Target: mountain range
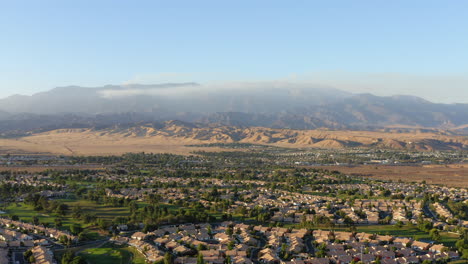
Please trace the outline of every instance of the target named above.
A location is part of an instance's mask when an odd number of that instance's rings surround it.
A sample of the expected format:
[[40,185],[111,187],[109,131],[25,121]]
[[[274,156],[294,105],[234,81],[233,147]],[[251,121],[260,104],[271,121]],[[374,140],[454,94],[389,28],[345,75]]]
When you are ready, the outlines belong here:
[[419,129],[441,129],[463,134],[468,132],[468,104],[440,104],[430,102],[418,97],[401,95],[384,97],[367,94],[355,94],[328,87],[321,87],[312,85],[273,82],[269,83],[245,83],[201,85],[196,83],[172,83],[149,85],[112,85],[90,88],[76,86],[60,87],[30,96],[14,95],[0,100],[0,134],[6,137],[20,136],[67,128],[85,128],[102,129],[148,125],[155,126],[169,120],[178,120],[194,124],[198,127],[217,127],[221,126],[246,127],[262,127],[278,129],[325,129],[340,130]]

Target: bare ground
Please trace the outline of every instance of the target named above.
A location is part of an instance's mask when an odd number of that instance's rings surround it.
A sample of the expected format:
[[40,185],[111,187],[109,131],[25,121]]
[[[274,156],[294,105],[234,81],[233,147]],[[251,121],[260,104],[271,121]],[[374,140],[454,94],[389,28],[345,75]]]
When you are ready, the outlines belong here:
[[375,165],[366,165],[353,167],[341,166],[323,166],[322,168],[339,171],[350,175],[367,177],[370,178],[384,180],[388,180],[410,182],[420,182],[425,181],[429,184],[438,184],[456,187],[468,188],[468,164],[453,164],[449,165],[436,165],[414,166],[397,166]]
[[157,130],[147,127],[135,127],[130,129],[106,130],[78,129],[60,129],[20,138],[8,139],[0,139],[0,154],[10,153],[15,154],[31,153],[40,154],[83,155],[115,155],[132,152],[172,153],[186,155],[195,150],[220,151],[224,150],[220,148],[187,147],[187,145],[214,143],[248,143],[270,145],[292,148],[333,148],[337,149],[357,146],[378,148],[407,149],[429,151],[436,149],[445,150],[459,149],[468,147],[468,137],[454,136],[436,133],[398,133],[361,131],[293,130],[285,129],[225,127],[215,128],[190,128],[178,126],[168,126],[162,129]]

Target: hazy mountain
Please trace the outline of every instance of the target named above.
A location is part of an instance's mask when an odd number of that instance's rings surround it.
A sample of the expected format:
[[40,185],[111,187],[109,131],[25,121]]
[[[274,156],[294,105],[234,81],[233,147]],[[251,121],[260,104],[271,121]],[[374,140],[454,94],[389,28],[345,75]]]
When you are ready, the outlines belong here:
[[402,96],[380,97],[368,94],[362,94],[347,98],[337,103],[329,105],[316,107],[312,107],[310,113],[317,118],[331,121],[352,126],[384,126],[401,125],[431,127],[448,128],[468,123],[468,118],[465,113],[468,111],[468,104],[438,104],[432,103],[417,97],[409,96]]
[[7,119],[11,116],[8,112],[2,111],[0,111],[0,121],[3,120]]
[[102,87],[88,88],[76,86],[60,87],[48,91],[35,94],[31,96],[14,95],[0,100],[0,110],[6,111],[12,113],[58,114],[63,113],[84,113],[89,114],[110,113],[133,112],[146,112],[154,110],[160,100],[156,100],[151,96],[141,95],[107,98],[103,95],[107,91],[113,91],[117,92],[125,90],[132,90],[169,89],[174,87],[195,85],[197,84],[170,84],[156,85],[114,86],[110,85]]
[[232,86],[220,85],[201,86],[195,83],[182,83],[178,84],[140,85],[109,86],[90,88],[74,86],[56,88],[52,90],[35,94],[31,96],[22,96],[16,95],[0,100],[0,109],[12,113],[25,112],[41,114],[74,113],[99,114],[104,113],[139,112],[152,112],[163,116],[183,112],[202,113],[229,112],[267,113],[284,111],[308,106],[312,104],[330,103],[351,95],[351,94],[334,89],[311,87],[287,84],[283,87],[273,84],[258,85],[244,84],[236,84]]
[[227,125],[262,126],[277,128],[312,129],[322,127],[341,129],[345,128],[368,129],[393,126],[408,127],[454,128],[468,123],[468,104],[437,104],[429,102],[417,97],[407,96],[401,96],[381,97],[368,94],[361,94],[346,97],[329,104],[312,104],[299,110],[276,113],[263,114],[241,113],[215,113],[203,119],[205,123],[218,123]]
[[152,85],[110,85],[101,87],[89,88],[75,86],[61,87],[29,96],[14,95],[0,100],[0,134],[11,135],[39,132],[62,128],[104,128],[114,126],[129,126],[145,123],[156,123],[174,119],[206,126],[226,125],[230,126],[305,129],[325,128],[340,129],[373,129],[385,127],[419,127],[456,129],[465,133],[468,122],[468,104],[435,104],[415,96],[401,96],[381,97],[368,94],[353,94],[330,88],[299,84],[271,82],[272,83],[241,83],[210,85],[201,85],[194,83],[172,83]]

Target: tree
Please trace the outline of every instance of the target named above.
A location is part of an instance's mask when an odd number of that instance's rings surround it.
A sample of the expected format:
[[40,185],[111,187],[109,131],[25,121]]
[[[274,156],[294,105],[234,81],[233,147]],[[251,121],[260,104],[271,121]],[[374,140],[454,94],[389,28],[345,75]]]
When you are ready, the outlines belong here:
[[350,226],[354,225],[354,221],[348,216],[346,215],[344,218],[344,223],[348,226]]
[[429,234],[432,240],[439,241],[441,237],[438,229],[434,228],[430,230]]
[[208,225],[207,230],[208,235],[209,235],[211,238],[213,234],[212,231],[211,225]]
[[72,251],[68,250],[62,255],[61,264],[71,264],[69,263],[73,260],[74,256],[74,253]]
[[197,259],[197,264],[205,264],[205,262],[202,254],[200,253],[199,252]]
[[228,248],[228,250],[232,250],[234,248],[235,244],[235,242],[234,241],[230,241],[227,246]]
[[63,235],[59,237],[59,242],[63,244],[64,245],[70,246],[68,245],[70,245],[72,241],[71,240],[68,236],[64,235]]
[[108,222],[104,219],[103,218],[99,218],[97,221],[97,223],[99,227],[100,228],[104,230],[106,230],[108,226]]
[[197,249],[198,251],[205,250],[207,249],[206,245],[203,244],[199,244],[197,247]]
[[28,251],[24,252],[24,258],[27,259],[31,256],[32,256],[32,251],[30,250],[26,250]]
[[68,205],[64,204],[59,204],[55,210],[55,212],[61,216],[65,216],[66,214],[67,209],[68,211]]
[[467,260],[468,260],[468,249],[464,249],[462,252],[462,254],[461,258]]
[[232,236],[233,234],[233,230],[231,226],[230,226],[226,229],[226,233],[228,236]]
[[131,201],[129,204],[130,214],[131,212],[131,214],[136,212],[138,209],[138,205],[135,201]]
[[70,263],[71,264],[87,264],[87,263],[83,257],[79,256],[78,256],[74,258],[73,259]]
[[74,223],[76,224],[71,225],[70,227],[70,231],[75,235],[77,235],[83,231],[83,229],[80,224]]
[[398,220],[395,225],[398,229],[399,228],[403,227],[403,222],[400,220]]
[[60,218],[55,218],[54,221],[56,229],[57,228],[62,226],[62,219]]
[[166,252],[164,256],[164,264],[173,264],[173,260],[172,255],[168,252]]

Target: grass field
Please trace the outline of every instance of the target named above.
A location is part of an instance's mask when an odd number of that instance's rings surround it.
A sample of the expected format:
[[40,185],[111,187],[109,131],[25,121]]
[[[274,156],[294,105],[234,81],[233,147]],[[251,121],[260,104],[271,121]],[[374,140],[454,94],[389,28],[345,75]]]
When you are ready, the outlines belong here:
[[107,220],[111,220],[118,216],[129,216],[129,209],[126,207],[113,207],[108,205],[98,204],[92,201],[84,200],[64,200],[62,201],[71,207],[80,206],[84,212],[94,213],[97,217],[106,219]]
[[[84,212],[88,212],[94,214],[99,218],[102,218],[108,220],[112,220],[118,216],[129,216],[129,209],[126,207],[114,207],[105,205],[101,205],[96,203],[92,201],[82,200],[63,199],[58,201],[60,201],[70,206],[70,208],[76,206],[80,206]],[[32,206],[28,205],[24,203],[12,203],[5,208],[5,212],[9,215],[17,215],[21,221],[28,222],[32,222],[32,218],[35,216],[38,217],[39,221],[43,223],[48,223],[54,226],[54,219],[59,216],[53,213],[49,214],[34,211]],[[70,216],[70,210],[68,215],[64,217],[61,217],[63,226],[62,225],[61,229],[68,229],[73,224],[78,223],[85,227],[89,227],[85,225],[79,220]]]
[[[37,212],[33,210],[33,207],[24,203],[13,203],[5,208],[5,212],[9,215],[17,215],[21,221],[28,222],[32,222],[32,218],[35,216],[38,217],[39,221],[45,223],[54,224],[54,219],[58,216],[55,214],[50,214]],[[63,221],[63,227],[66,228],[74,222],[66,216]]]
[[130,247],[118,246],[109,243],[99,248],[86,249],[79,253],[80,255],[84,257],[87,262],[91,264],[144,264],[145,260],[144,256],[135,249]]
[[[83,224],[80,220],[74,219],[71,215],[71,208],[78,206],[86,213],[90,213],[100,218],[110,221],[114,220],[116,217],[121,216],[125,217],[130,215],[129,207],[115,207],[103,204],[99,204],[92,201],[80,199],[75,199],[60,199],[56,200],[68,205],[70,209],[66,217],[61,217],[63,226],[60,228],[64,230],[67,229],[72,225],[76,223],[80,224],[88,230],[95,231],[91,226]],[[32,206],[22,203],[12,203],[4,209],[7,215],[17,215],[21,221],[28,222],[32,222],[32,218],[36,215],[41,223],[48,223],[54,226],[54,219],[60,216],[54,213],[48,214],[34,211]],[[171,212],[177,212],[180,208],[179,206],[171,204],[162,204],[162,207],[166,207]],[[149,204],[145,202],[138,202],[138,206],[141,208]],[[220,219],[222,214],[218,212],[210,214]],[[184,208],[185,210],[193,211],[196,209],[188,208]]]

